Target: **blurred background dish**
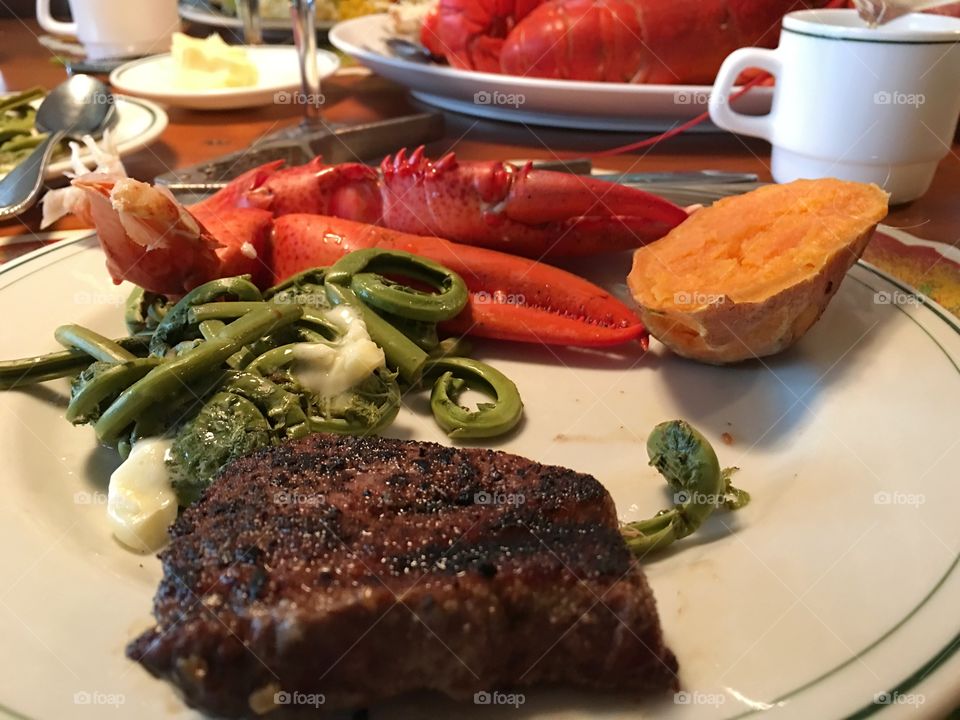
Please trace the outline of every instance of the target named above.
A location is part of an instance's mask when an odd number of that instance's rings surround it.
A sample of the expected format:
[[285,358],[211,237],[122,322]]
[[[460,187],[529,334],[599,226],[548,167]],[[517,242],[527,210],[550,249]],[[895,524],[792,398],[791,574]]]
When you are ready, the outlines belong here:
[[[637,84],[522,77],[465,70],[438,64],[429,64],[396,54],[386,43],[396,34],[394,21],[385,13],[340,22],[329,32],[330,43],[380,75],[408,87],[417,99],[440,108],[472,116],[531,125],[614,131],[660,131],[705,112],[711,89],[710,85]],[[737,110],[749,114],[762,114],[770,110],[771,88],[757,87],[737,103]],[[716,130],[715,126],[706,123],[697,130]]]
[[[236,5],[232,0],[222,3],[211,0],[180,0],[179,11],[181,18],[204,26],[242,31],[243,23],[236,10]],[[264,31],[273,32],[281,31],[289,33],[292,29],[292,23],[289,12],[289,1],[282,2],[284,13],[277,14],[274,6],[278,3],[260,1],[261,26]],[[318,29],[328,29],[336,23],[336,15],[331,15],[325,19],[318,19]],[[321,1],[318,6],[327,4]]]
[[[207,110],[220,110],[276,104],[302,104],[301,79],[296,50],[290,46],[254,46],[245,48],[249,59],[258,70],[256,84],[242,87],[186,88],[178,83],[172,55],[168,53],[133,61],[118,68],[111,73],[110,82],[117,90],[184,108]],[[318,50],[317,63],[321,77],[327,77],[339,68],[339,58],[329,51]]]
[[[114,94],[115,110],[114,118],[109,130],[121,158],[149,145],[159,138],[168,125],[168,116],[162,108],[148,100]],[[64,149],[56,154],[46,169],[44,176],[47,180],[62,178],[64,172],[71,169],[68,150]],[[85,148],[80,154],[81,159],[87,160],[91,155]],[[4,176],[6,172],[0,172],[0,177]]]
[[[240,31],[244,28],[239,14],[236,0],[180,0],[180,16],[186,20],[211,27],[223,28]],[[316,26],[318,30],[326,30],[332,27],[338,20],[351,18],[361,15],[386,11],[390,4],[389,0],[316,0]],[[290,32],[292,28],[289,0],[259,0],[259,9],[261,26],[264,31],[271,32],[281,31]]]

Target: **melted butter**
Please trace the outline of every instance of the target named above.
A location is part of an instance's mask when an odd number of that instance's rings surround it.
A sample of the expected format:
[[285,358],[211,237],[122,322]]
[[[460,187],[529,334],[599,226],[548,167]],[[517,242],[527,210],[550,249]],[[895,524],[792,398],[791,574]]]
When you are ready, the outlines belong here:
[[168,538],[167,530],[177,517],[178,503],[165,462],[173,442],[169,439],[147,438],[135,442],[127,459],[112,473],[109,483],[107,510],[109,523],[114,536],[124,545],[140,552],[149,552],[164,545]]
[[299,343],[293,349],[294,360],[290,367],[292,375],[301,386],[312,392],[325,397],[335,397],[349,390],[368,377],[377,369],[385,365],[385,358],[382,349],[371,340],[364,323],[358,312],[346,305],[328,310],[325,316],[343,332],[342,338],[333,345],[322,343]]

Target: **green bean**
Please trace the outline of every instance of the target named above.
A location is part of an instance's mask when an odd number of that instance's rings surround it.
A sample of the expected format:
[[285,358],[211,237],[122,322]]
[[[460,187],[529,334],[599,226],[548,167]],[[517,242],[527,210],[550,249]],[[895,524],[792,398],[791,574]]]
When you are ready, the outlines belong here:
[[[392,378],[386,380],[378,373],[365,381],[365,385],[375,381],[381,384],[381,391],[375,394],[362,388],[358,395],[351,398],[349,406],[342,408],[333,407],[336,399],[324,399],[330,413],[341,413],[343,417],[318,416],[308,415],[308,427],[310,432],[332,432],[342,434],[377,433],[390,425],[398,414],[401,403],[400,388]],[[374,398],[379,398],[379,402],[374,402]]]
[[[438,322],[454,317],[464,308],[468,299],[467,287],[460,276],[434,261],[404,252],[373,248],[353,252],[343,257],[326,272],[326,282],[349,286],[364,302],[377,309],[411,320]],[[433,287],[439,293],[424,293],[386,279],[376,273],[390,273],[412,278]]]
[[[47,138],[47,134],[19,134],[3,140],[2,144],[0,144],[0,152],[4,153],[17,154],[32,150]],[[31,119],[25,124],[32,127],[34,121]],[[0,139],[2,139],[2,133],[0,133]]]
[[277,333],[268,333],[243,348],[227,360],[227,365],[231,368],[237,370],[245,369],[256,357],[279,345],[287,344],[295,340],[313,336],[304,333],[297,327],[298,323],[286,327]]
[[159,358],[139,358],[115,364],[101,371],[85,382],[72,396],[64,417],[73,424],[87,423],[103,401],[117,396],[131,385],[145,376],[162,362]]
[[299,396],[289,392],[277,384],[252,372],[242,371],[227,371],[223,386],[225,391],[241,396],[254,404],[271,420],[271,426],[274,432],[286,437],[292,437],[300,433],[300,428],[306,428],[307,417],[301,406]]
[[715,451],[707,440],[694,428],[684,421],[677,420],[658,424],[647,439],[647,450],[651,465],[657,468],[674,492],[674,507],[663,510],[650,519],[625,524],[621,530],[627,545],[635,555],[642,556],[663,549],[674,542],[695,532],[720,505],[727,505],[730,510],[744,506],[749,499],[748,494],[732,486],[729,479],[730,472],[721,470]]
[[[438,424],[452,438],[482,438],[500,435],[514,428],[522,417],[523,405],[516,385],[500,372],[484,363],[466,358],[441,358],[429,361],[423,377],[430,378],[439,375],[431,393],[431,408]],[[494,399],[494,403],[479,403],[476,411],[469,411],[459,405],[457,401],[460,394],[467,388],[482,392]]]
[[2,114],[19,107],[28,105],[34,101],[41,99],[46,95],[46,90],[42,87],[36,86],[26,90],[0,99],[0,114]]
[[303,316],[299,324],[306,324],[311,325],[320,330],[320,334],[327,340],[335,340],[339,338],[343,335],[341,328],[315,309],[309,306],[301,306],[303,309]]
[[[439,322],[453,318],[465,307],[468,296],[466,286],[460,277],[451,272],[445,277],[440,293],[429,293],[420,291],[390,280],[377,274],[364,272],[353,276],[350,286],[359,297],[373,307],[411,320]],[[415,277],[426,281],[426,274]],[[409,276],[414,273],[406,272]]]
[[139,287],[134,287],[124,304],[124,319],[126,327],[131,334],[148,331],[152,332],[162,320],[169,308],[169,302],[164,295],[145,291]]
[[302,314],[301,308],[294,306],[271,305],[253,311],[230,324],[216,337],[174,359],[168,361],[155,368],[146,376],[124,391],[120,396],[103,414],[94,427],[99,439],[106,442],[116,440],[145,411],[155,403],[168,401],[183,391],[185,382],[207,372],[221,364],[245,345],[269,332],[296,322]]
[[[0,361],[0,390],[9,390],[64,377],[74,376],[91,363],[91,356],[79,349],[71,349],[35,357],[8,361]],[[120,347],[135,353],[146,353],[150,339],[141,335],[114,340]]]
[[297,290],[303,289],[307,286],[311,286],[319,290],[319,296],[323,298],[323,285],[324,287],[327,268],[321,267],[317,267],[307,269],[268,289],[263,294],[265,299],[272,299],[277,295],[292,289]]
[[230,369],[237,370],[244,370],[250,362],[257,357],[257,353],[253,352],[248,347],[244,347],[226,360],[226,364]]
[[327,336],[308,327],[304,327],[298,322],[293,328],[296,332],[298,341],[306,343],[315,343],[324,342],[328,343],[336,339]]
[[224,466],[234,459],[271,444],[270,425],[255,405],[248,400],[233,393],[221,391],[213,395],[177,432],[171,447],[169,470],[180,504],[185,506],[193,503],[214,480]]
[[131,443],[142,438],[163,435],[194,414],[197,406],[202,405],[207,397],[218,390],[223,385],[228,372],[221,368],[215,368],[210,372],[188,381],[179,395],[171,398],[169,402],[155,404],[137,418],[130,436]]
[[223,301],[199,304],[189,308],[186,318],[188,324],[197,324],[209,320],[232,320],[240,317],[254,310],[267,306],[267,301]]
[[281,368],[286,367],[294,361],[294,349],[297,344],[288,344],[273,348],[259,355],[246,366],[245,370],[260,376],[268,376],[275,372]]
[[[268,302],[237,302],[213,302],[195,306],[191,308],[188,314],[188,322],[192,324],[199,324],[211,320],[228,320],[238,318],[255,309],[266,306]],[[340,329],[324,316],[308,306],[297,306],[302,308],[302,317],[298,324],[309,324],[319,328],[327,339],[335,339],[341,335]]]
[[151,355],[164,356],[171,347],[186,338],[185,327],[190,324],[190,312],[193,306],[209,303],[223,296],[235,297],[239,301],[258,301],[263,299],[259,290],[245,275],[211,281],[199,286],[188,293],[166,314],[155,330],[151,345]]
[[226,326],[226,324],[220,320],[209,320],[198,323],[198,329],[205,340],[210,340],[221,332]]
[[402,379],[411,384],[418,382],[428,357],[426,353],[389,323],[359,300],[352,290],[333,283],[328,283],[326,287],[327,296],[333,305],[347,304],[361,313],[370,337],[384,352],[388,365],[397,369]]
[[135,286],[124,302],[124,321],[127,328],[130,333],[146,330],[146,320],[144,314],[144,290],[138,286]]
[[430,359],[437,359],[447,357],[468,356],[472,351],[472,344],[466,339],[462,337],[452,337],[443,340],[433,349],[429,353]]
[[409,319],[404,318],[381,311],[376,311],[379,315],[428,354],[433,351],[440,343],[436,323]]
[[89,329],[76,325],[66,325],[56,328],[54,335],[56,340],[65,347],[79,349],[86,353],[96,360],[108,362],[128,362],[133,360],[137,357],[117,343]]

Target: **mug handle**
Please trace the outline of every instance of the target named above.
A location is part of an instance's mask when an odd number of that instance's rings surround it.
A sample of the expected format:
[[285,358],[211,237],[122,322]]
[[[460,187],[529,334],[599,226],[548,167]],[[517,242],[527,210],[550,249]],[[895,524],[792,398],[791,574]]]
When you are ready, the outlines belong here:
[[770,140],[772,127],[772,112],[761,116],[750,116],[733,110],[729,101],[735,81],[743,71],[752,68],[760,68],[777,77],[782,67],[776,51],[753,47],[737,49],[725,59],[719,71],[711,92],[709,103],[709,114],[714,124],[723,129],[740,134],[748,135]]
[[36,0],[36,14],[39,25],[46,31],[54,34],[77,36],[77,24],[75,21],[70,23],[58,21],[51,15],[50,8],[50,0]]

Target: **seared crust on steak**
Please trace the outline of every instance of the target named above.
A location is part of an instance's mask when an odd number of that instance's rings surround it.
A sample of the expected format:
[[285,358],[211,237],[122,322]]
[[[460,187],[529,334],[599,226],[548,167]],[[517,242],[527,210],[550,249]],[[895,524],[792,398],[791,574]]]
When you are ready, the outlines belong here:
[[621,538],[613,499],[594,477],[491,450],[452,448],[430,443],[317,434],[254,454],[232,463],[199,501],[183,512],[172,529],[172,543],[161,555],[165,573],[155,599],[156,626],[129,644],[127,655],[180,688],[188,704],[218,715],[237,717],[296,708],[273,705],[274,692],[323,694],[326,709],[360,706],[413,690],[433,689],[461,699],[481,690],[517,688],[540,683],[635,691],[675,688],[677,661],[664,645],[652,592]]

